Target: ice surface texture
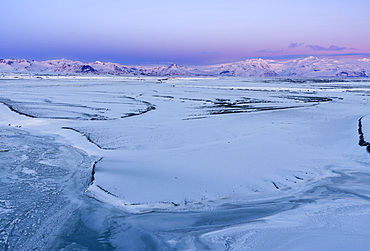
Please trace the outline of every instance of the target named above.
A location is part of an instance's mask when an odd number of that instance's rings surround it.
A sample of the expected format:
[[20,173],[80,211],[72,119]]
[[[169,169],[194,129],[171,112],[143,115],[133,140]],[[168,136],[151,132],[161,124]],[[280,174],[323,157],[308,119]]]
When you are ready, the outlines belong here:
[[8,149],[0,152],[0,187],[0,250],[29,250],[44,247],[52,240],[63,224],[79,204],[72,201],[79,195],[82,195],[87,183],[87,178],[90,173],[90,161],[84,153],[69,146],[58,143],[52,136],[34,135],[18,128],[0,126],[0,149]]

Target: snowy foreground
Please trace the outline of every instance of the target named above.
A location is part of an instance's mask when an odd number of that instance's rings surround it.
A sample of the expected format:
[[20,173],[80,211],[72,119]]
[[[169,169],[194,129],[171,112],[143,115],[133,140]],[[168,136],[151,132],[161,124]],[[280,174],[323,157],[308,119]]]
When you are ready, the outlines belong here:
[[60,249],[67,250],[257,250],[367,250],[370,245],[370,118],[370,81],[365,79],[338,80],[312,79],[305,80],[221,78],[171,78],[166,80],[149,77],[17,76],[5,76],[0,81],[0,185],[0,250]]

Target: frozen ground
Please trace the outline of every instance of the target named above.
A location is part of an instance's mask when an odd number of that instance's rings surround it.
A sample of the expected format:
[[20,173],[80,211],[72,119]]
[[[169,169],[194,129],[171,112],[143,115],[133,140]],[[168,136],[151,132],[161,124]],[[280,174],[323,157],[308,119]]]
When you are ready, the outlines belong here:
[[[0,105],[1,142],[0,151],[2,192],[0,197],[1,213],[2,244],[5,249],[26,249],[39,246],[64,250],[84,249],[173,249],[291,250],[366,249],[369,245],[370,229],[369,198],[370,174],[369,170],[370,114],[369,102],[370,84],[367,80],[253,80],[234,78],[179,78],[175,79],[100,77],[19,76],[0,80]],[[52,234],[45,237],[44,231]]]

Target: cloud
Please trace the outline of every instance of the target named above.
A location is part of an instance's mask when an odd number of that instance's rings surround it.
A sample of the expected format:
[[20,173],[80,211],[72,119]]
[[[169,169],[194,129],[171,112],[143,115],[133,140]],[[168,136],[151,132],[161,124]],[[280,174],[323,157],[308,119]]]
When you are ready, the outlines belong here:
[[341,47],[334,45],[332,45],[328,47],[327,48],[319,45],[306,45],[306,47],[315,51],[340,51],[348,49],[355,50],[355,48]]
[[303,43],[289,43],[291,44],[287,47],[290,49],[291,49],[303,46],[305,44]]
[[284,51],[282,50],[276,50],[264,49],[262,50],[256,51],[256,53],[280,53]]

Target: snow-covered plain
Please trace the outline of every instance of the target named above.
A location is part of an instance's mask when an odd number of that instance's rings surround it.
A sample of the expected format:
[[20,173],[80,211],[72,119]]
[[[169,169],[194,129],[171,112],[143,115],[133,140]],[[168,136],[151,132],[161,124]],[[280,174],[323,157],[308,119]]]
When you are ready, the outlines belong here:
[[[369,154],[367,150],[370,140],[370,82],[365,79],[257,79],[208,77],[159,79],[154,77],[82,76],[68,76],[6,75],[0,81],[0,115],[1,133],[0,158],[2,162],[1,185],[7,188],[1,192],[0,203],[2,247],[11,249],[42,246],[68,250],[81,249],[171,249],[291,250],[366,249],[369,245],[370,230],[369,193]],[[46,210],[45,222],[32,223],[32,219],[41,218]],[[54,233],[50,238],[42,238],[43,231]],[[28,186],[37,186],[36,192],[28,191]],[[29,235],[15,241],[25,230]],[[52,212],[59,212],[58,223]],[[28,198],[30,192],[35,198]]]

